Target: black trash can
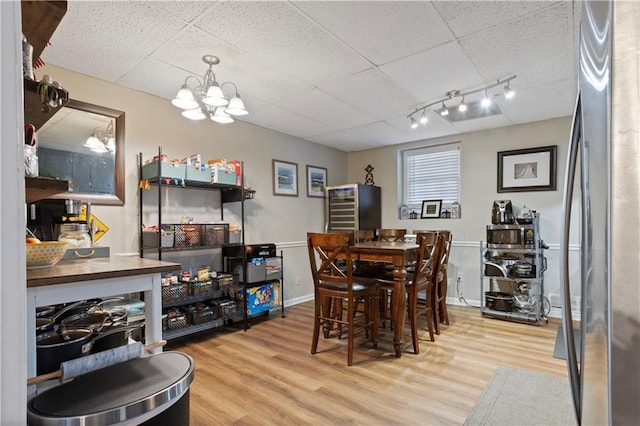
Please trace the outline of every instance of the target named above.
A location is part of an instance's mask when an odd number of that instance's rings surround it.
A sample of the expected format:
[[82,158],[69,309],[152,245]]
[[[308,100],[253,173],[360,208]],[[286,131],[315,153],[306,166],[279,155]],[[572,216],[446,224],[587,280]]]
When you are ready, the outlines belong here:
[[47,390],[28,401],[27,419],[30,426],[45,425],[49,426],[60,425],[109,425],[121,423],[151,425],[189,425],[189,388],[194,376],[194,362],[191,357],[180,352],[166,352],[128,361],[80,376],[70,382]]

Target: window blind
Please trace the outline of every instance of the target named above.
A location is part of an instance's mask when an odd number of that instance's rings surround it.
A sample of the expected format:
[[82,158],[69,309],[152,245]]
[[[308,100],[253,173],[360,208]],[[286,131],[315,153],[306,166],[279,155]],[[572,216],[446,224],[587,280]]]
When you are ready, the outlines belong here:
[[405,178],[405,204],[421,206],[423,200],[442,200],[443,204],[459,201],[460,187],[460,147],[458,143],[432,147],[428,147],[405,151],[404,156]]

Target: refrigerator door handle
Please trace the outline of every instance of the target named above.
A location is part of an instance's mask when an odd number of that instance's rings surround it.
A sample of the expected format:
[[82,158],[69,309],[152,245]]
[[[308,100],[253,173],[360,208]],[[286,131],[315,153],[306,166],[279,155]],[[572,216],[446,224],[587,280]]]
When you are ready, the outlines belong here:
[[563,304],[562,317],[563,333],[567,356],[567,367],[574,407],[579,424],[580,422],[581,403],[580,386],[580,376],[577,359],[571,308],[571,301],[568,260],[570,227],[572,202],[576,168],[581,136],[582,116],[580,95],[578,92],[572,124],[565,177],[563,201],[564,219],[562,240],[560,256],[561,286]]

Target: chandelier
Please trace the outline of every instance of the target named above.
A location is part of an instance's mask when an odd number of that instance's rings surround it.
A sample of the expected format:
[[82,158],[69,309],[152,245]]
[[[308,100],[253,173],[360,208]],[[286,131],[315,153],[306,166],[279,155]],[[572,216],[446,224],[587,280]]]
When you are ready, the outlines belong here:
[[[495,82],[475,89],[462,92],[458,90],[447,91],[444,97],[418,108],[406,117],[409,118],[411,127],[413,129],[417,128],[419,124],[426,125],[428,121],[426,113],[427,109],[437,106],[434,110],[442,116],[447,117],[450,111],[449,107],[456,107],[457,111],[457,116],[459,117],[467,112],[468,105],[465,101],[465,97],[478,93],[483,92],[482,99],[478,102],[474,102],[474,106],[480,107],[473,110],[481,112],[481,108],[489,109],[493,104],[493,100],[499,96],[504,96],[506,100],[513,98],[515,94],[514,90],[510,86],[510,81],[516,78],[516,74],[503,79],[499,79]],[[503,86],[501,92],[497,92],[493,89],[499,86]],[[461,98],[459,102],[451,102],[457,98]],[[478,118],[483,115],[475,116],[466,118]]]
[[115,137],[113,120],[111,120],[106,128],[97,127],[93,129],[90,136],[85,143],[84,146],[97,153],[115,153]]
[[[206,55],[201,58],[209,67],[201,80],[194,76],[188,76],[175,97],[171,102],[175,106],[183,110],[181,114],[185,117],[192,120],[201,120],[208,117],[213,121],[222,124],[234,123],[233,116],[240,116],[248,114],[243,102],[238,93],[237,86],[229,80],[219,85],[212,67],[220,63],[219,57],[211,55]],[[226,86],[233,86],[233,92],[229,95],[225,95],[222,89]],[[195,80],[196,84],[192,87],[188,85],[190,80]]]

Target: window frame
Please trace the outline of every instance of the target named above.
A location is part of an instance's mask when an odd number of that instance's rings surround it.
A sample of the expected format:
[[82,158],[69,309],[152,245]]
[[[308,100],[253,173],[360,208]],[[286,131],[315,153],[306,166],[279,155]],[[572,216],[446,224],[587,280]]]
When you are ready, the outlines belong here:
[[435,145],[423,145],[399,150],[400,170],[401,168],[400,178],[401,204],[411,209],[417,209],[421,208],[423,199],[415,203],[409,203],[408,198],[409,194],[408,185],[409,180],[407,162],[410,157],[418,155],[458,150],[458,168],[457,191],[458,199],[449,201],[440,196],[432,197],[434,199],[443,199],[442,207],[450,206],[453,201],[460,202],[461,190],[462,145],[461,141],[455,141],[453,142],[448,142]]

